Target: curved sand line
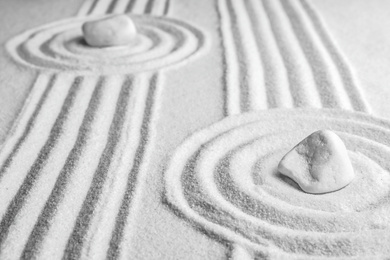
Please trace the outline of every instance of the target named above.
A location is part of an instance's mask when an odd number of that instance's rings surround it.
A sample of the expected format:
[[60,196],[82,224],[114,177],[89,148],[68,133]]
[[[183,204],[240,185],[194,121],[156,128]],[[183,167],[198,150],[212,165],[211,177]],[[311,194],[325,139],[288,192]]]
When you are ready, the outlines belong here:
[[[166,171],[166,196],[172,207],[177,209],[193,224],[235,244],[239,244],[251,254],[267,254],[271,257],[285,257],[301,259],[363,257],[384,256],[390,254],[390,225],[387,220],[390,209],[388,201],[390,193],[390,164],[387,159],[390,154],[390,122],[375,118],[359,113],[343,112],[339,110],[276,109],[271,111],[232,116],[201,131],[188,138],[176,151]],[[282,156],[296,143],[312,132],[319,129],[330,129],[337,132],[346,144],[357,175],[353,183],[342,190],[327,194],[313,195],[302,192],[297,185],[277,172],[277,165]]]
[[[99,246],[95,243],[92,242],[95,240],[91,240],[88,246],[84,245],[83,246],[83,253],[80,255],[86,256],[85,250],[88,250],[85,248],[91,247],[91,245],[95,247],[96,248],[92,250],[97,250],[101,252],[103,252],[105,247],[99,248],[98,248]],[[131,3],[134,7],[136,2],[136,1],[133,0],[128,2],[129,6]],[[99,185],[91,187],[91,189],[94,190],[99,189]],[[118,252],[109,255],[115,256],[116,255],[117,257]],[[113,240],[113,247],[115,248],[115,240]],[[275,99],[280,97],[281,95],[278,94],[276,98],[275,96]],[[87,205],[86,208],[87,208],[86,211],[88,211],[89,205]],[[117,1],[118,3],[124,1]],[[94,219],[96,215],[94,213]],[[96,240],[94,241],[100,241],[98,240],[100,239]],[[118,248],[117,248],[114,250],[118,250]],[[76,48],[78,47],[76,44]],[[287,98],[288,100],[288,96],[287,94]],[[110,215],[109,213],[110,217],[113,217]],[[103,254],[99,254],[97,255],[101,255]],[[104,214],[107,214],[107,210],[106,213]],[[68,242],[71,241],[70,239]],[[283,102],[280,103],[283,104]],[[98,2],[97,0],[95,1]],[[86,215],[81,215],[84,216]],[[80,231],[75,231],[78,232]],[[114,0],[113,2],[115,2]],[[117,6],[119,6],[118,4]],[[140,4],[139,6],[141,6]],[[284,93],[286,93],[285,91]],[[271,105],[270,107],[272,107]],[[3,152],[2,154],[4,154]],[[47,248],[46,246],[45,248]],[[91,255],[93,255],[92,253]],[[270,101],[269,102],[270,104]],[[25,251],[26,253],[26,250]]]
[[[53,75],[45,72],[46,68],[42,68],[30,95],[31,101],[26,104],[18,120],[22,125],[14,126],[12,137],[3,146],[0,154],[4,178],[0,180],[0,188],[3,192],[7,191],[0,206],[1,220],[0,253],[2,257],[18,258],[43,257],[53,258],[68,257],[126,257],[128,245],[124,243],[132,236],[127,227],[132,224],[139,198],[139,192],[146,174],[144,165],[150,150],[147,146],[152,134],[149,124],[155,109],[155,95],[158,95],[156,75],[150,78],[149,73],[138,76],[126,76],[131,81],[120,75],[97,77],[102,71],[90,71],[93,76],[77,76],[80,72],[72,71]],[[131,61],[141,63],[148,59],[153,59],[174,45],[175,50],[168,54],[173,62],[192,48],[196,51],[203,43],[203,37],[200,33],[197,39],[192,40],[192,27],[176,21],[165,19],[163,23],[155,22],[159,18],[147,17],[139,17],[151,23],[145,26],[145,34],[140,36],[136,46],[127,53],[136,57]],[[46,59],[45,55],[54,59],[58,52],[66,52],[70,61],[77,55],[92,56],[96,55],[96,50],[89,49],[74,37],[75,31],[66,29],[69,25],[66,21],[57,25],[49,25],[39,28],[46,32],[33,34],[30,42],[26,43],[28,48],[44,41],[39,51],[42,59]],[[100,52],[104,55],[117,58],[123,54],[123,48],[109,48]],[[118,86],[123,79],[122,92],[118,97],[118,102],[114,102],[113,97],[120,92]],[[52,37],[47,35],[47,31],[56,32]],[[95,137],[99,136],[99,141],[91,143]],[[125,74],[135,72],[126,68]],[[62,46],[57,42],[63,42],[69,50]],[[130,96],[127,95],[129,86],[132,90]],[[105,92],[102,105],[101,91]],[[133,109],[123,110],[127,105]],[[98,111],[102,112],[101,116],[96,116]],[[197,46],[199,37],[202,43]],[[84,163],[89,161],[88,168]],[[112,116],[112,124],[108,119]],[[92,164],[98,166],[95,170]],[[102,222],[106,228],[101,228]]]
[[89,47],[82,38],[81,26],[83,22],[93,18],[81,18],[65,20],[28,31],[16,37],[8,42],[7,49],[15,60],[25,65],[47,70],[76,71],[80,73],[136,73],[165,68],[183,61],[187,61],[204,45],[204,36],[199,30],[183,22],[165,18],[159,18],[148,16],[132,16],[138,27],[139,34],[131,46],[99,48]]
[[[94,113],[112,108],[115,103],[109,101],[100,106],[96,96],[104,83],[115,89],[124,76],[106,76],[99,79],[95,76],[80,77],[74,73],[47,74],[44,67],[36,80],[27,101],[0,152],[0,159],[2,166],[0,176],[0,190],[8,193],[2,197],[1,216],[0,256],[12,258],[25,257],[38,257],[59,258],[64,255],[75,257],[111,257],[126,256],[127,247],[125,243],[132,234],[126,227],[132,223],[138,202],[139,192],[146,174],[144,165],[150,150],[147,146],[152,134],[149,125],[155,109],[155,95],[158,95],[156,77],[149,84],[147,75],[135,78],[131,84],[131,95],[126,95],[130,80],[125,80],[108,133],[99,138],[107,138],[107,143],[100,157],[96,155],[93,163],[100,163],[94,174],[89,173],[94,167],[75,166],[79,157],[92,158],[91,153],[99,149],[86,148],[88,140],[99,132],[106,131],[108,124],[94,126]],[[72,35],[71,31],[56,35],[41,47],[54,58],[58,49],[63,50],[57,45],[52,51],[50,44],[58,40],[63,40]],[[68,45],[72,52],[86,55],[96,54],[76,43]],[[113,1],[116,11],[126,1]],[[167,39],[160,49],[166,48],[169,37],[163,37],[162,43]],[[168,13],[170,0],[164,5],[164,13]],[[156,14],[157,9],[151,1],[148,8],[153,7],[152,13]],[[38,35],[35,42],[48,38],[44,35]],[[141,43],[151,43],[149,39],[143,36]],[[86,1],[84,7],[92,3],[98,4],[98,1]],[[123,116],[125,106],[133,107]],[[148,50],[144,46],[140,45],[133,49]],[[112,90],[104,86],[108,91],[105,95],[112,96]],[[75,181],[79,185],[86,184],[82,188],[73,186]],[[167,31],[175,33],[175,29],[164,27]],[[103,113],[106,120],[113,113]],[[179,37],[180,45],[185,41],[184,37]],[[105,143],[99,141],[95,146]],[[71,188],[76,192],[67,192]],[[152,35],[153,40],[160,40]],[[139,82],[138,78],[146,78]],[[102,222],[106,228],[101,228]]]
[[[366,112],[370,110],[351,67],[332,39],[316,11],[305,1],[295,1],[291,2],[281,0],[243,1],[219,0],[216,5],[220,20],[220,27],[223,49],[225,96],[225,113],[230,115],[248,111],[271,108],[313,107],[318,108],[336,108]],[[237,102],[237,94],[240,98]]]

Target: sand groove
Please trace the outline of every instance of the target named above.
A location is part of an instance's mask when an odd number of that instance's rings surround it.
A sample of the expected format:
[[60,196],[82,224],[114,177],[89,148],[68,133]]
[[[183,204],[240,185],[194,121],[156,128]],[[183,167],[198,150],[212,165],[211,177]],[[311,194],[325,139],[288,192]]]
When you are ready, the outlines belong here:
[[[78,13],[82,18],[71,19],[33,29],[10,40],[6,47],[14,58],[21,63],[41,70],[35,82],[28,100],[0,153],[0,194],[2,198],[0,205],[0,258],[72,258],[126,258],[129,245],[125,244],[132,236],[132,229],[146,173],[144,167],[148,160],[153,132],[150,125],[153,120],[162,83],[160,72],[152,72],[184,61],[188,63],[204,43],[203,34],[192,26],[169,18],[157,18],[150,16],[133,16],[140,30],[139,42],[129,48],[110,48],[95,50],[86,46],[81,38],[80,27],[86,13],[97,14],[108,8],[110,12],[117,12],[120,6],[134,5],[134,10],[141,10],[149,14],[168,13],[170,1],[119,1],[86,1]],[[53,74],[46,72],[55,69]]]
[[168,15],[170,4],[170,0],[86,0],[80,8],[78,12],[77,16],[82,17],[89,15],[95,16],[98,15],[116,13],[123,13],[144,14],[148,14],[158,16]]
[[[226,102],[225,108],[227,115],[254,110],[279,107],[299,107],[336,108],[366,112],[370,111],[351,68],[331,37],[315,10],[306,1],[264,0],[236,1],[225,0],[219,0],[217,10],[220,17],[220,27],[224,50]],[[235,98],[238,92],[240,97],[238,110]],[[237,25],[229,27],[228,23]]]
[[80,73],[135,73],[163,68],[187,60],[200,49],[204,42],[203,34],[197,29],[183,22],[167,18],[159,18],[148,16],[132,16],[139,29],[139,35],[132,46],[110,47],[101,49],[88,46],[83,39],[81,29],[82,22],[92,18],[78,18],[65,20],[28,31],[16,37],[8,42],[7,47],[13,58],[22,64],[45,70],[76,71]]
[[237,48],[237,58],[239,62],[239,69],[241,94],[241,111],[244,112],[254,110],[267,109],[267,104],[266,95],[263,82],[264,82],[263,69],[262,65],[259,59],[252,59],[252,56],[260,56],[256,47],[256,42],[253,33],[251,32],[252,28],[249,20],[246,15],[241,14],[245,12],[244,1],[227,1],[227,6],[232,22],[235,26],[232,27],[234,42]]
[[[343,112],[339,110],[324,110],[303,109],[290,110],[276,109],[265,112],[260,112],[230,117],[195,134],[186,140],[176,151],[166,171],[166,196],[174,211],[179,210],[194,225],[234,244],[232,255],[239,259],[251,259],[257,255],[266,255],[271,259],[286,257],[290,259],[344,258],[353,257],[368,258],[388,255],[390,238],[387,218],[390,208],[388,199],[390,179],[389,174],[390,165],[386,159],[390,153],[389,131],[390,123],[361,113]],[[277,170],[277,165],[280,159],[290,147],[309,133],[325,127],[336,131],[345,142],[358,177],[351,185],[340,191],[318,196],[303,193],[295,184],[281,177]]]
[[[60,74],[49,76],[44,80],[38,77],[37,82],[47,85],[46,89],[40,85],[35,91],[41,93],[41,99],[32,96],[28,109],[37,111],[30,130],[24,139],[20,137],[20,148],[11,153],[12,160],[3,155],[3,166],[8,158],[9,164],[4,169],[3,177],[0,181],[0,190],[2,194],[0,232],[0,258],[6,258],[61,258],[65,251],[65,257],[77,258],[84,257],[103,257],[107,254],[118,256],[125,247],[121,245],[124,236],[129,236],[126,228],[131,218],[130,209],[138,203],[133,199],[142,185],[143,175],[141,167],[146,147],[151,135],[149,125],[153,113],[158,84],[157,75],[123,76],[73,76]],[[36,150],[32,149],[29,140],[42,142],[41,146],[37,145]],[[49,129],[46,136],[42,130]],[[33,160],[25,160],[27,155]],[[37,134],[48,138],[39,138]],[[104,222],[105,229],[101,228]]]
[[[43,74],[39,74],[36,78],[34,82],[28,97],[22,109],[18,118],[17,118],[13,128],[9,131],[8,137],[2,145],[0,155],[0,160],[2,163],[0,170],[0,181],[4,173],[11,163],[15,154],[19,150],[21,145],[24,141],[31,131],[38,115],[41,109],[43,104],[47,98],[48,94],[53,86],[56,79],[56,75]],[[28,109],[32,106],[36,105],[35,109]]]
[[[66,84],[54,84],[52,93],[58,92],[61,94],[65,94],[66,98],[63,106],[61,106],[62,96],[50,96],[47,100],[52,104],[52,108],[44,104],[41,112],[36,120],[36,126],[31,131],[31,133],[22,145],[28,145],[22,148],[14,155],[14,159],[7,169],[4,177],[1,182],[2,191],[9,189],[4,198],[10,201],[4,200],[1,206],[6,208],[2,209],[2,219],[0,223],[1,233],[0,243],[2,248],[1,252],[7,252],[7,248],[12,252],[16,252],[11,248],[17,246],[17,243],[13,243],[13,239],[9,240],[14,234],[22,231],[15,228],[15,224],[20,220],[19,213],[25,210],[25,205],[28,200],[30,195],[41,187],[35,185],[41,174],[46,177],[52,177],[45,169],[51,169],[55,168],[55,164],[44,164],[44,162],[50,160],[49,156],[56,145],[62,145],[58,143],[58,136],[62,134],[65,126],[64,123],[69,115],[71,107],[75,101],[75,97],[80,85],[80,79],[78,78],[73,80],[72,88],[68,88]],[[60,110],[58,115],[53,124],[52,127],[48,115],[51,111],[55,111],[53,106],[57,106]],[[36,135],[45,134],[43,124],[50,132],[47,133],[48,139],[41,138]],[[28,141],[29,139],[37,145],[36,150],[30,147]],[[66,77],[58,77],[57,82],[66,83]],[[43,139],[42,147],[38,144],[37,139]],[[26,160],[25,156],[30,156],[32,160]],[[25,164],[24,166],[22,160],[26,161],[31,165]],[[61,93],[60,88],[65,89],[65,93]],[[31,155],[29,155],[29,150],[33,150]],[[34,210],[30,213],[34,216]],[[66,96],[67,87],[69,91]],[[28,217],[27,222],[31,221]]]
[[[80,25],[88,15],[129,12],[137,14],[165,15],[169,12],[170,0],[86,0],[77,15],[83,18],[72,19],[31,30],[9,42],[7,48],[17,61],[41,70],[27,104],[15,128],[0,152],[0,196],[4,202],[0,203],[0,258],[110,258],[129,258],[127,252],[140,196],[153,133],[151,128],[161,87],[161,73],[151,72],[191,59],[204,44],[203,34],[194,27],[173,19],[133,16],[141,26],[140,42],[131,49],[115,48],[97,52],[85,46],[80,37]],[[228,119],[191,137],[175,154],[166,175],[167,196],[174,210],[182,212],[194,224],[211,231],[234,244],[232,258],[248,259],[265,254],[280,256],[293,253],[298,257],[338,257],[386,254],[384,242],[389,242],[388,229],[382,217],[389,212],[385,205],[387,188],[381,185],[378,198],[369,193],[371,186],[365,187],[366,204],[372,206],[332,204],[332,197],[326,201],[329,213],[319,212],[318,208],[308,208],[307,198],[297,196],[294,189],[272,175],[272,166],[288,145],[304,133],[294,133],[294,140],[285,140],[284,135],[290,125],[280,126],[273,121],[272,114],[252,115]],[[225,68],[226,115],[278,107],[332,107],[368,112],[369,108],[350,67],[333,41],[315,11],[303,0],[292,3],[271,0],[257,1],[217,0]],[[389,152],[387,140],[389,123],[353,114],[355,121],[344,123],[351,114],[305,111],[303,116],[297,111],[297,118],[311,127],[333,124],[354,149],[360,149],[364,156],[352,155],[366,164],[362,169],[377,170],[383,177],[390,168],[384,158],[378,158],[368,152],[373,148]],[[382,243],[372,244],[356,236],[346,237],[339,233],[343,227],[355,235],[360,227],[349,225],[343,214],[350,214],[358,220],[369,217],[373,211],[380,219],[370,219],[372,226],[379,227],[364,226],[367,237],[381,233]],[[253,188],[263,180],[252,172],[252,165],[255,170],[265,166],[267,176],[264,190]],[[354,131],[354,123],[370,128],[362,136]],[[324,230],[330,217],[338,218],[332,230]],[[295,112],[286,112],[287,116],[276,114],[277,119],[296,118]],[[64,70],[78,71],[84,75],[58,73]],[[288,194],[277,195],[281,187],[286,188]],[[300,215],[282,208],[303,210]],[[290,198],[298,198],[299,205],[294,205]],[[275,137],[266,131],[280,131]],[[239,169],[245,169],[243,181]],[[378,132],[383,139],[374,140]],[[263,132],[265,137],[251,135]],[[250,165],[242,165],[247,157]],[[45,72],[54,69],[53,75]],[[384,184],[390,184],[384,176]],[[312,245],[306,250],[303,245]],[[267,121],[271,126],[263,127]],[[331,120],[341,118],[335,123]]]
[[236,87],[240,84],[238,75],[239,71],[239,64],[236,53],[235,55],[234,37],[230,29],[233,25],[227,10],[226,2],[222,0],[218,0],[217,5],[217,9],[218,19],[220,20],[219,35],[221,39],[221,48],[223,52],[222,59],[223,72],[222,83],[223,83],[225,96],[224,97],[225,101],[224,106],[224,114],[227,115],[239,114],[241,110],[240,99],[240,87]]
[[86,196],[87,188],[90,184],[93,172],[97,165],[99,156],[101,154],[107,139],[109,126],[114,114],[117,100],[120,92],[120,86],[122,82],[120,78],[100,78],[97,83],[84,115],[81,115],[82,122],[74,137],[75,139],[69,152],[64,157],[64,162],[58,172],[58,175],[42,208],[31,232],[23,253],[23,258],[30,258],[38,253],[38,248],[43,248],[41,257],[46,258],[53,258],[57,259],[61,257],[67,236],[70,232],[82,203],[82,198]]
[[[53,125],[54,125],[61,112],[61,107],[57,103],[63,103],[68,92],[69,88],[74,80],[74,77],[70,76],[63,76],[60,81],[56,80],[54,81],[53,86],[49,83],[50,92],[40,108],[38,113],[30,121],[31,123],[26,127],[27,135],[23,135],[18,139],[18,143],[15,150],[11,154],[7,154],[7,150],[3,150],[5,155],[0,157],[8,159],[2,160],[2,167],[3,171],[0,186],[0,195],[2,199],[2,203],[0,205],[0,216],[3,217],[8,206],[18,189],[34,161],[35,161],[39,152],[44,145],[46,140],[40,136],[49,136]],[[35,104],[31,104],[31,108],[35,108]],[[56,91],[51,90],[56,89]]]
[[301,0],[302,6],[306,11],[318,33],[323,43],[328,50],[333,60],[339,71],[343,81],[353,107],[357,111],[361,111],[369,113],[371,112],[370,106],[365,99],[360,86],[359,85],[358,80],[352,68],[349,64],[346,58],[332,39],[332,38],[320,16],[313,7],[308,4],[306,0]]
[[107,254],[108,258],[116,259],[119,258],[126,259],[133,258],[129,251],[130,246],[127,242],[132,240],[133,232],[133,226],[141,200],[142,189],[144,189],[146,176],[148,173],[145,168],[149,161],[151,149],[151,145],[147,145],[151,140],[154,134],[153,128],[150,126],[154,119],[159,106],[155,100],[160,94],[161,89],[157,86],[161,83],[160,75],[156,74],[150,78],[150,88],[146,99],[142,123],[139,134],[139,145],[137,148],[133,161],[133,166],[127,177],[126,190],[120,205],[119,212],[115,219],[115,228],[111,235],[110,244]]

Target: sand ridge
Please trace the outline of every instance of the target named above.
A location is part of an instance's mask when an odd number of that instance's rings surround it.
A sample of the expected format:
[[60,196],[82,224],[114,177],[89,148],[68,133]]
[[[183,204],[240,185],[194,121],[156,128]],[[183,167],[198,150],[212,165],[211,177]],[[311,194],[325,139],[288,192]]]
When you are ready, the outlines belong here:
[[[86,1],[78,14],[79,18],[74,18],[28,31],[10,40],[7,46],[16,61],[28,66],[38,67],[40,71],[25,106],[1,151],[2,165],[0,179],[0,191],[3,195],[0,211],[0,256],[7,258],[56,258],[104,257],[115,258],[127,256],[126,242],[131,234],[128,227],[133,220],[146,172],[143,168],[152,147],[153,130],[151,125],[154,121],[164,80],[163,72],[157,70],[188,60],[203,47],[203,36],[198,30],[186,23],[163,17],[137,16],[133,19],[140,25],[141,37],[135,49],[109,48],[99,51],[100,58],[93,60],[83,68],[83,62],[98,53],[88,48],[80,41],[79,29],[87,14],[95,16],[115,12],[134,11],[138,13],[151,13],[161,16],[169,12],[169,1],[133,1]],[[118,66],[102,63],[131,55],[130,63],[125,57]]]
[[204,38],[201,32],[194,27],[173,19],[131,15],[137,25],[138,31],[137,37],[131,46],[110,47],[101,49],[88,46],[82,36],[81,26],[84,22],[100,18],[95,16],[88,18],[69,19],[28,31],[8,42],[7,47],[14,59],[25,65],[40,69],[48,70],[72,71],[85,74],[89,71],[93,74],[100,73],[134,73],[160,69],[186,60],[198,51],[204,43]]
[[299,107],[336,108],[368,112],[370,109],[360,89],[359,83],[354,74],[353,70],[335,44],[315,10],[305,0],[295,1],[229,1],[219,0],[217,4],[221,27],[222,46],[224,50],[224,60],[226,99],[225,110],[227,115],[261,109],[280,107]]
[[[270,111],[245,114],[230,117],[196,133],[186,140],[174,154],[166,172],[166,196],[173,210],[182,212],[191,223],[235,244],[252,256],[266,256],[272,259],[284,258],[297,259],[314,259],[326,257],[381,257],[389,254],[388,218],[389,202],[388,196],[390,179],[388,173],[389,165],[385,160],[390,151],[388,139],[390,123],[362,114],[333,110],[295,109],[297,110],[276,109]],[[308,134],[324,127],[337,132],[346,144],[358,176],[354,183],[342,190],[324,195],[314,195],[303,193],[296,184],[286,181],[277,172],[277,166],[279,161],[292,145]]]
[[[269,256],[276,258],[294,254],[297,258],[358,257],[363,255],[388,254],[387,209],[386,184],[381,186],[378,194],[370,193],[380,177],[387,185],[388,165],[381,155],[388,154],[387,141],[389,123],[362,114],[313,109],[330,108],[371,112],[352,69],[335,44],[317,13],[305,0],[296,1],[270,0],[255,1],[215,0],[222,57],[224,115],[236,115],[193,135],[175,153],[166,172],[166,196],[172,212],[206,234],[228,246],[231,251],[227,257],[235,259],[251,259]],[[9,42],[8,49],[16,61],[40,70],[28,100],[0,153],[0,196],[5,200],[0,205],[0,256],[7,258],[131,258],[130,245],[142,191],[145,187],[146,169],[153,146],[154,130],[164,84],[164,69],[180,67],[196,58],[205,48],[207,37],[196,25],[165,17],[172,11],[173,0],[85,0],[75,18],[29,30]],[[296,187],[269,174],[279,155],[297,140],[318,127],[333,128],[341,133],[350,147],[353,160],[362,169],[359,182],[346,192],[313,200],[298,194]],[[142,35],[134,49],[127,49],[113,48],[98,52],[83,45],[78,27],[89,17],[130,11],[141,26]],[[271,108],[294,108],[245,115],[241,113]],[[377,172],[379,176],[369,175],[364,187],[364,172]],[[358,235],[360,224],[368,234],[366,238]],[[353,200],[360,186],[365,192]],[[348,223],[348,216],[355,218],[357,222]],[[107,59],[115,61],[115,66],[108,65]],[[341,229],[354,235],[340,234]],[[336,196],[342,203],[333,203]],[[259,176],[259,172],[266,173],[265,177]],[[277,129],[276,135],[268,133]],[[308,110],[294,110],[303,107]]]
[[114,0],[110,1],[100,0],[86,0],[80,8],[78,12],[77,16],[81,16],[101,14],[122,13],[145,14],[150,14],[158,16],[167,16],[170,9],[171,0],[163,0],[159,1],[151,0],[140,1],[134,0]]
[[[225,114],[228,118],[189,137],[177,150],[169,164],[166,174],[166,198],[172,210],[189,221],[196,229],[222,241],[231,241],[229,258],[238,259],[255,259],[259,258],[282,259],[294,257],[298,259],[362,257],[362,256],[381,257],[389,254],[386,215],[383,204],[387,202],[388,165],[383,164],[385,154],[389,152],[386,139],[389,123],[367,116],[346,113],[342,110],[351,110],[369,113],[371,111],[352,68],[335,43],[315,10],[305,1],[228,1],[219,0],[216,5],[220,26],[221,47],[223,51]],[[289,186],[279,187],[281,177],[274,176],[261,178],[257,175],[274,173],[281,156],[301,139],[317,129],[330,129],[338,130],[349,142],[352,152],[359,150],[357,146],[362,144],[362,151],[351,155],[361,172],[360,187],[353,186],[351,194],[347,196],[341,191],[341,198],[320,197],[316,200],[287,192]],[[360,124],[363,116],[363,122],[373,120],[383,132],[379,134],[375,129],[366,137],[365,123]],[[266,112],[249,114],[243,113],[274,108],[303,108],[311,108],[306,110],[270,110]],[[352,217],[344,212],[357,213],[372,208],[370,213]],[[377,190],[381,191],[360,197],[360,190]],[[369,181],[364,174],[379,174]],[[315,108],[335,108],[340,110],[326,111]],[[322,216],[327,209],[331,212],[327,219]],[[357,135],[345,137],[343,131]],[[340,222],[334,217],[338,214],[342,216]],[[362,227],[370,236],[360,233]],[[247,121],[254,120],[252,129]],[[386,142],[385,147],[377,143]],[[349,122],[341,126],[343,120]],[[373,186],[369,189],[365,184]],[[337,205],[338,200],[344,201]]]

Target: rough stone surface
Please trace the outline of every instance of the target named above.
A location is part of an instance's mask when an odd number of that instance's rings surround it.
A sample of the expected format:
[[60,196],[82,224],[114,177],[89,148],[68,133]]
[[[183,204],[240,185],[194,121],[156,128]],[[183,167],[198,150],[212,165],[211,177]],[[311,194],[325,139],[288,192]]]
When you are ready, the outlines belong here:
[[346,186],[354,179],[355,175],[345,146],[343,142],[334,132],[327,130],[320,130],[310,135],[298,144],[282,158],[278,166],[278,169],[280,173],[294,180],[300,186],[302,190],[308,193],[326,193],[338,190]]
[[93,47],[105,47],[118,46],[130,44],[135,37],[137,33],[136,28],[132,20],[129,16],[125,15],[115,15],[111,16],[97,20],[85,22],[82,27],[83,32],[85,40],[87,44]]

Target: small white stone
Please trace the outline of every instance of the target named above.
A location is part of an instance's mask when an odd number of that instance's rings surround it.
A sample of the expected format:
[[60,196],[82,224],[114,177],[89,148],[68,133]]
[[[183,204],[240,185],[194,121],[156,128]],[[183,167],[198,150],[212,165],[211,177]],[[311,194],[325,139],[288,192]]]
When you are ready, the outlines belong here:
[[278,169],[280,173],[294,180],[301,188],[304,192],[317,194],[322,193],[326,193],[338,190],[348,185],[354,179],[355,175],[345,146],[342,140],[334,132],[327,130],[320,130],[308,136],[284,156],[278,165]]
[[87,44],[93,47],[105,47],[127,45],[131,43],[136,36],[137,32],[136,28],[132,20],[128,15],[120,14],[92,21],[88,21],[83,24],[82,29],[85,40]]

